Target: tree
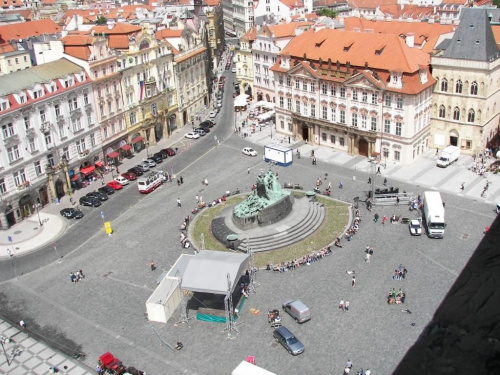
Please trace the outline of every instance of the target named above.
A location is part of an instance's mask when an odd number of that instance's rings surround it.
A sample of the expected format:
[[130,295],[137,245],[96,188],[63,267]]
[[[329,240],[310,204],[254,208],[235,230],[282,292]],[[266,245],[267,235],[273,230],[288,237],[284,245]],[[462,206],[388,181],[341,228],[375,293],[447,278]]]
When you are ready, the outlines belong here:
[[[332,18],[334,18],[337,16],[338,12],[328,8],[324,8],[316,12],[316,14],[319,16],[324,16]],[[494,0],[496,1],[500,1],[500,0]]]
[[98,25],[103,25],[107,24],[107,20],[104,16],[100,16],[96,19],[95,24]]

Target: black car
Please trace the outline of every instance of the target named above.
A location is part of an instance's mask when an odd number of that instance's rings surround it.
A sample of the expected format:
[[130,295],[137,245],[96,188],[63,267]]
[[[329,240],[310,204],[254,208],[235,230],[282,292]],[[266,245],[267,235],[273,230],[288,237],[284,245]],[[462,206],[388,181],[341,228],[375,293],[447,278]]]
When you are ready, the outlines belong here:
[[157,164],[162,162],[163,160],[164,159],[160,156],[156,154],[153,155],[148,158],[152,160]]
[[93,207],[97,207],[101,206],[101,202],[97,199],[95,198],[84,196],[79,199],[79,201],[80,205],[85,206]]
[[204,133],[209,133],[210,131],[210,126],[206,125],[201,125],[201,123],[199,128],[204,130],[206,132]]
[[99,188],[98,187],[98,191],[102,193],[107,195],[114,194],[115,190],[112,188],[107,186],[103,186]]
[[201,123],[200,122],[200,127],[202,127],[209,126],[207,127],[211,128],[217,124],[212,120],[206,120]]
[[134,167],[130,168],[127,172],[134,173],[138,176],[142,176],[143,174],[143,170],[138,167]]
[[87,194],[85,195],[88,197],[94,198],[99,200],[100,201],[104,201],[108,200],[108,198],[107,194],[102,193],[98,191],[94,191]]
[[84,215],[81,211],[75,208],[66,208],[60,211],[61,216],[65,217],[69,219],[75,218],[73,219],[79,219],[83,217]]
[[159,157],[163,159],[166,159],[168,156],[167,152],[165,150],[161,150],[157,152],[153,155]]

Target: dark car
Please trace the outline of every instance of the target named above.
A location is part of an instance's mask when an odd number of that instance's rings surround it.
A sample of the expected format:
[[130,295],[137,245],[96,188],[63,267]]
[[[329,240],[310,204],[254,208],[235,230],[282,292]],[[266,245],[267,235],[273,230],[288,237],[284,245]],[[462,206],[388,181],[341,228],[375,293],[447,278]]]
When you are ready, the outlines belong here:
[[167,152],[165,150],[161,150],[157,152],[153,155],[156,156],[163,158],[161,159],[166,159],[168,156]]
[[135,173],[131,172],[126,172],[120,175],[130,181],[133,181],[137,179],[137,175]]
[[199,130],[203,130],[205,133],[209,133],[210,132],[210,128],[207,126],[200,126],[200,127],[195,129],[195,131]]
[[85,195],[88,197],[94,198],[100,201],[107,201],[108,199],[108,195],[98,191],[94,191],[87,194]]
[[288,352],[293,355],[297,355],[301,354],[304,350],[304,346],[286,327],[282,326],[274,330],[273,335],[276,341],[283,345]]
[[81,211],[75,208],[66,208],[60,211],[61,216],[65,217],[69,219],[75,218],[73,219],[79,219],[83,217],[84,215]]
[[141,169],[137,167],[133,167],[131,168],[126,172],[133,173],[137,176],[142,176],[143,174],[143,173],[142,169]]
[[211,128],[215,126],[216,124],[216,122],[215,121],[211,119],[208,119],[204,121],[200,124],[206,124]]
[[153,160],[156,164],[161,163],[162,163],[163,159],[162,157],[156,154],[155,154],[151,156],[150,155],[149,160]]
[[107,195],[114,194],[115,190],[112,188],[107,186],[103,186],[99,188],[98,187],[98,191],[102,193]]
[[93,207],[97,207],[101,206],[101,202],[97,199],[95,198],[84,196],[79,199],[79,201],[80,205],[85,206]]
[[174,149],[170,148],[165,148],[167,149],[162,150],[166,152],[168,156],[174,156],[176,155],[176,151]]

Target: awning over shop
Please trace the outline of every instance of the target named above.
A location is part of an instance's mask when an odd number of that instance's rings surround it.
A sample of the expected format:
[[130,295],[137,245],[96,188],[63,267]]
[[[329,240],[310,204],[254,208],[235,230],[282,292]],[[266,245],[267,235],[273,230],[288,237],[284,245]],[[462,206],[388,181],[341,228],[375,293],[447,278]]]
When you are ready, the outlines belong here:
[[82,169],[80,169],[80,173],[83,174],[89,174],[95,170],[95,167],[93,166],[90,166],[86,167]]
[[145,138],[141,136],[139,136],[137,137],[133,139],[132,138],[132,143],[135,144],[143,140]]
[[234,99],[234,107],[242,107],[247,105],[247,101],[246,101],[249,96],[245,94],[242,94],[238,96]]
[[74,182],[72,181],[76,181],[80,179],[80,175],[79,174],[75,174],[75,175],[71,177],[71,181]]
[[104,166],[104,162],[100,161],[97,161],[95,164],[95,166],[100,167]]
[[107,155],[108,158],[112,158],[113,159],[119,156],[119,153],[115,151],[112,152],[108,154]]
[[126,144],[122,146],[121,147],[122,150],[127,151],[131,149],[131,146],[127,144]]

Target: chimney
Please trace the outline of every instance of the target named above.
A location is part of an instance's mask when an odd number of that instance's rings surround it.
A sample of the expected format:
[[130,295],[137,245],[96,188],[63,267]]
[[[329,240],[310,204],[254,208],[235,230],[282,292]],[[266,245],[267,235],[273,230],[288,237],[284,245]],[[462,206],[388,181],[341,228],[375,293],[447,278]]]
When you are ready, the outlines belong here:
[[414,48],[414,33],[407,33],[406,36],[406,43],[410,48]]

